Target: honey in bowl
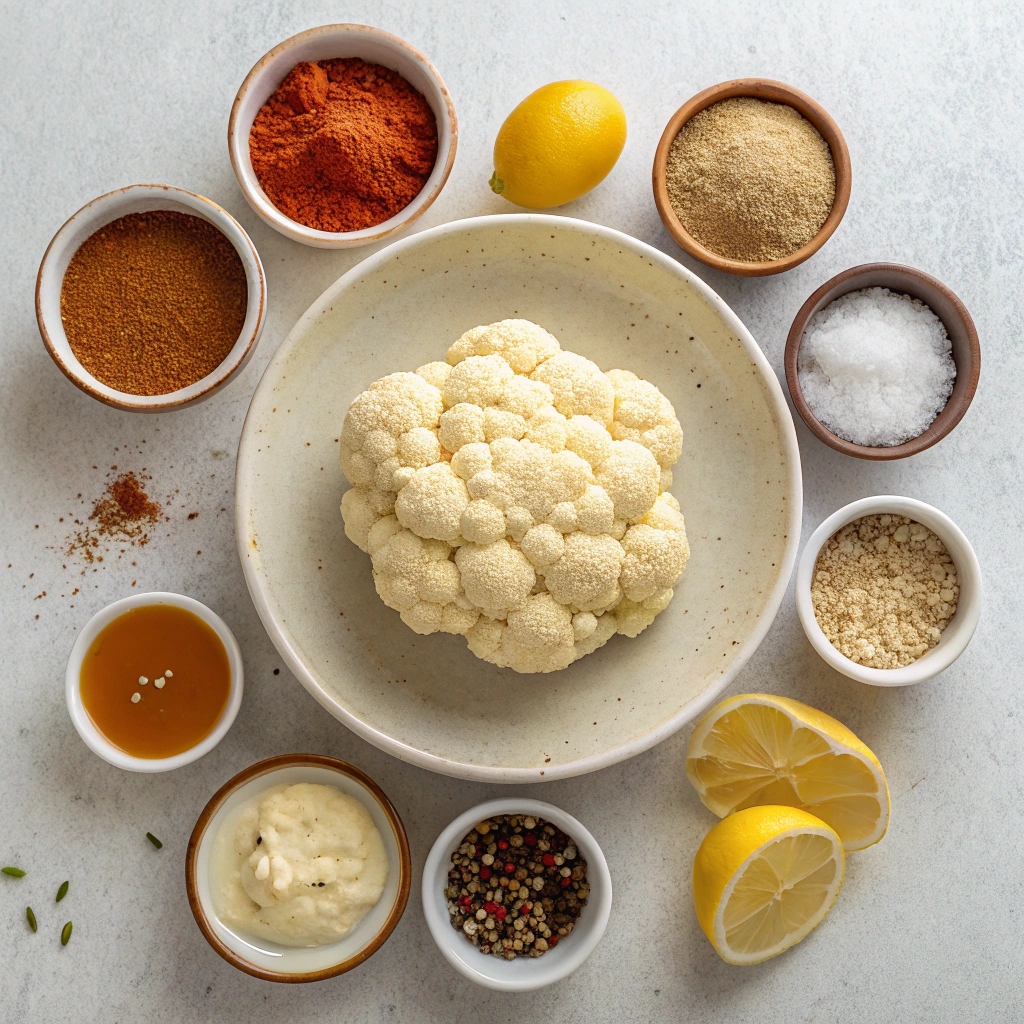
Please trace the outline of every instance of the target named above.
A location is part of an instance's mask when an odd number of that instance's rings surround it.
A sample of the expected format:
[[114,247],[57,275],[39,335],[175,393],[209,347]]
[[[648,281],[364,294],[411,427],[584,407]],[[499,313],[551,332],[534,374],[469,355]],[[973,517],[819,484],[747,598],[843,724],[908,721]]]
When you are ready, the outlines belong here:
[[198,616],[183,608],[163,603],[132,608],[105,626],[86,652],[79,677],[82,703],[94,725],[108,741],[133,757],[152,759],[171,757],[194,747],[212,732],[227,706],[232,676],[227,651],[218,634]]

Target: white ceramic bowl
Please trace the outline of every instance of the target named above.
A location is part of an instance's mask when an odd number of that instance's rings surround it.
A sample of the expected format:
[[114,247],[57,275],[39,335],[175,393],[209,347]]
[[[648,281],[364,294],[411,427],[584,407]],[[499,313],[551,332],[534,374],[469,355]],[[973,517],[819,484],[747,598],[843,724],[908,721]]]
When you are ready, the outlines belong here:
[[[945,670],[962,654],[974,634],[979,618],[982,599],[982,587],[979,563],[973,549],[962,531],[941,511],[917,499],[888,495],[880,495],[861,499],[845,506],[830,516],[814,531],[801,554],[797,570],[795,589],[797,611],[807,638],[820,656],[837,671],[855,680],[877,686],[902,686],[924,681]],[[938,644],[908,666],[894,669],[877,669],[861,665],[846,657],[831,644],[817,623],[811,599],[811,586],[816,559],[824,544],[842,527],[862,517],[885,513],[906,516],[932,530],[944,543],[956,566],[960,592],[956,612],[942,633]]]
[[[425,212],[443,188],[454,162],[459,132],[453,101],[439,73],[421,52],[394,35],[373,27],[355,24],[332,24],[309,29],[287,39],[263,56],[248,73],[234,100],[228,127],[228,143],[232,166],[247,201],[266,223],[291,239],[320,248],[349,248],[380,241],[407,228]],[[252,124],[260,109],[297,63],[354,57],[395,70],[425,97],[436,117],[438,132],[438,151],[435,165],[422,190],[412,202],[389,220],[363,230],[344,232],[328,232],[311,228],[287,217],[270,201],[255,175],[250,158],[249,137]]]
[[[43,257],[36,280],[36,313],[39,329],[50,356],[65,375],[83,391],[110,406],[131,411],[163,412],[205,401],[240,373],[254,352],[263,328],[267,305],[266,281],[260,258],[248,235],[232,216],[211,200],[179,188],[160,184],[136,184],[97,197],[78,211],[56,232]],[[123,393],[101,382],[84,368],[71,349],[61,320],[60,297],[64,275],[75,252],[90,235],[109,223],[125,215],[161,210],[176,211],[199,217],[218,228],[234,246],[245,270],[248,289],[247,311],[239,337],[227,356],[211,373],[186,387],[164,395],[146,396]]]
[[[422,898],[425,917],[433,939],[444,956],[461,974],[484,987],[506,991],[527,991],[547,986],[570,975],[591,955],[607,929],[612,900],[612,883],[606,860],[594,837],[573,817],[549,803],[530,799],[502,798],[478,805],[456,818],[436,839],[425,862],[422,881]],[[452,856],[464,837],[477,823],[496,815],[521,813],[543,818],[570,835],[587,865],[587,877],[591,887],[590,897],[571,933],[538,958],[520,958],[510,961],[482,953],[459,931],[452,927],[444,891]]]
[[[67,705],[73,723],[80,736],[91,750],[113,765],[131,771],[146,773],[169,771],[194,762],[212,750],[226,734],[235,720],[242,701],[244,672],[241,654],[237,641],[226,623],[205,605],[191,598],[173,593],[155,592],[134,595],[110,604],[92,617],[78,635],[67,664],[65,684]],[[151,759],[134,757],[111,743],[95,726],[83,704],[80,689],[80,680],[82,663],[91,645],[103,628],[130,609],[150,605],[170,605],[188,610],[204,621],[220,638],[228,655],[231,677],[228,701],[214,729],[197,745],[173,757]]]
[[[400,240],[358,264],[314,302],[277,351],[254,395],[241,435],[236,474],[236,531],[246,580],[263,623],[288,667],[322,705],[362,737],[405,760],[445,774],[491,782],[536,782],[579,775],[630,757],[660,742],[713,703],[746,663],[772,624],[795,563],[801,511],[801,476],[795,429],[777,378],[749,333],[719,297],[681,265],[650,246],[606,227],[545,214],[507,214],[449,223]],[[606,646],[555,674],[521,675],[474,658],[461,636],[415,634],[376,596],[369,558],[345,537],[339,506],[347,485],[340,470],[338,437],[347,408],[355,396],[383,375],[443,358],[448,347],[468,328],[516,316],[532,319],[603,368],[623,366],[654,382],[671,400],[686,434],[673,488],[685,514],[692,555],[670,605],[639,638],[613,637]],[[515,694],[515,724],[495,694]]]
[[[363,962],[385,943],[405,911],[411,884],[411,860],[406,830],[397,812],[385,794],[369,777],[345,761],[317,755],[294,754],[278,756],[256,763],[229,780],[209,801],[194,827],[186,853],[186,890],[194,917],[205,938],[219,955],[245,973],[270,981],[293,983],[320,981],[347,972]],[[235,932],[218,919],[211,894],[210,859],[218,829],[239,805],[277,785],[290,785],[300,783],[331,785],[363,802],[381,835],[390,867],[382,898],[347,936],[335,943],[314,947],[290,947]]]

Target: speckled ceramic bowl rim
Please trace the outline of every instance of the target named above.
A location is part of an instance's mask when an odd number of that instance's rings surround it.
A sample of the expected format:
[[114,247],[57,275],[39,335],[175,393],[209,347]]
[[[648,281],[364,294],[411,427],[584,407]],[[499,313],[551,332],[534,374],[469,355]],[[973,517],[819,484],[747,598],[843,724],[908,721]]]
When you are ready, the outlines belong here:
[[[223,959],[245,973],[264,980],[288,984],[316,982],[346,973],[365,961],[385,943],[405,912],[411,887],[412,866],[407,832],[399,814],[385,793],[370,777],[349,763],[332,757],[312,754],[285,754],[259,761],[235,775],[214,794],[203,809],[191,834],[186,852],[185,881],[189,905],[197,924],[208,943]],[[243,784],[283,768],[313,766],[335,771],[356,781],[375,799],[391,825],[399,849],[399,881],[398,892],[390,914],[374,938],[354,955],[331,967],[316,971],[288,973],[271,971],[255,966],[222,942],[210,924],[198,893],[198,853],[204,834],[223,803]]]
[[[799,449],[793,420],[775,372],[745,326],[723,300],[700,278],[656,248],[614,229],[581,220],[546,214],[500,214],[446,223],[392,243],[353,267],[311,304],[273,356],[255,392],[241,432],[236,465],[235,490],[236,541],[247,585],[262,623],[285,663],[309,693],[326,709],[360,737],[401,759],[432,771],[465,779],[495,783],[542,783],[589,773],[632,757],[657,745],[706,710],[735,679],[767,634],[783,601],[796,560],[800,534],[803,496]],[[786,496],[789,509],[788,538],[778,576],[757,623],[724,674],[698,698],[653,729],[613,749],[550,768],[542,777],[532,768],[507,768],[460,763],[412,746],[368,724],[337,702],[308,669],[292,644],[285,625],[277,621],[262,579],[246,555],[246,520],[251,501],[249,481],[256,471],[257,446],[249,419],[264,389],[272,390],[274,371],[291,359],[307,323],[316,320],[322,307],[329,306],[344,290],[381,265],[439,237],[480,226],[509,227],[526,219],[553,230],[574,231],[605,239],[641,255],[688,283],[721,317],[758,370],[778,425],[782,451],[792,471],[792,490]]]
[[[917,499],[892,495],[879,495],[864,498],[844,506],[831,515],[812,533],[800,557],[796,575],[795,596],[798,616],[807,638],[815,650],[830,666],[851,679],[879,687],[905,686],[929,679],[948,668],[964,651],[972,638],[979,620],[982,600],[982,587],[980,567],[975,552],[964,534],[945,513]],[[860,665],[839,652],[826,637],[815,617],[811,597],[811,586],[816,559],[824,544],[842,527],[865,516],[887,513],[906,516],[932,530],[944,543],[956,566],[960,593],[956,612],[944,630],[938,644],[908,666],[894,669],[878,669]]]
[[[807,426],[817,438],[833,449],[847,455],[872,461],[890,461],[915,455],[931,447],[949,434],[966,414],[976,392],[980,377],[980,342],[973,320],[963,303],[951,289],[936,278],[912,267],[899,264],[877,262],[852,267],[832,277],[812,293],[799,310],[790,328],[784,352],[785,374],[794,406]],[[928,305],[927,301],[907,288],[905,278],[921,282],[939,292],[951,306],[967,337],[968,360],[965,366],[957,365],[957,375],[967,382],[963,390],[954,386],[954,392],[934,421],[919,435],[902,444],[889,447],[859,445],[840,437],[828,429],[814,414],[804,396],[799,378],[799,352],[808,322],[814,314],[842,296],[866,286],[860,283],[868,276],[892,275],[889,289],[916,298]]]
[[[672,238],[690,255],[717,270],[740,276],[766,276],[784,272],[804,262],[817,252],[832,235],[845,215],[851,193],[852,173],[849,150],[838,125],[822,106],[805,93],[783,82],[761,78],[745,78],[719,83],[693,96],[670,119],[657,146],[652,173],[652,186],[659,215]],[[830,147],[836,178],[836,193],[832,208],[817,234],[802,247],[782,259],[760,262],[741,261],[722,256],[706,248],[689,233],[669,201],[666,182],[667,160],[672,143],[682,128],[695,114],[722,100],[737,97],[751,97],[790,106],[811,122]]]
[[[112,407],[135,412],[165,412],[205,401],[237,376],[247,364],[254,352],[264,326],[267,307],[267,289],[265,273],[258,253],[249,236],[232,215],[208,198],[181,188],[164,184],[139,183],[123,187],[96,197],[73,214],[53,236],[42,258],[36,278],[35,307],[38,327],[48,353],[64,375],[86,394]],[[164,195],[170,200],[191,209],[221,231],[237,252],[245,270],[248,288],[246,322],[250,321],[250,310],[256,309],[255,319],[247,331],[243,324],[244,347],[236,342],[226,357],[210,374],[186,387],[164,395],[144,396],[121,392],[104,385],[82,368],[81,372],[65,360],[57,341],[66,339],[62,322],[45,314],[42,291],[55,261],[62,261],[70,243],[68,239],[80,220],[96,220],[91,226],[92,233],[131,211],[129,204],[135,199],[150,198],[157,199]],[[63,278],[52,283],[59,291]]]
[[[71,720],[82,739],[92,751],[111,764],[127,770],[142,773],[153,773],[173,770],[194,762],[212,750],[229,731],[241,706],[244,681],[244,669],[240,648],[231,630],[223,620],[204,604],[190,597],[168,592],[149,592],[133,595],[110,604],[92,616],[80,632],[70,654],[65,673],[65,696]],[[111,622],[133,608],[166,604],[181,608],[193,613],[212,628],[224,645],[228,657],[231,676],[228,700],[214,729],[199,743],[182,753],[166,758],[149,759],[132,756],[110,742],[94,724],[83,704],[80,689],[81,667],[89,648],[99,633]]]
[[[467,810],[444,829],[435,841],[426,859],[422,877],[421,896],[425,918],[432,937],[447,961],[465,977],[484,987],[504,991],[526,991],[538,989],[563,979],[579,968],[594,951],[606,931],[612,904],[612,879],[605,856],[592,834],[575,818],[552,804],[536,800],[510,797],[488,801]],[[444,887],[451,858],[462,839],[478,822],[496,815],[521,813],[543,818],[570,836],[587,862],[587,876],[591,886],[591,894],[581,914],[591,918],[585,936],[576,930],[558,946],[566,952],[556,960],[546,955],[533,959],[518,958],[513,962],[522,973],[522,977],[510,980],[489,977],[477,970],[490,960],[453,928],[446,912],[442,915],[437,911],[436,893]],[[572,943],[572,937],[579,937],[578,946]]]
[[[260,58],[243,80],[232,106],[228,127],[228,145],[231,164],[246,200],[266,223],[293,240],[316,247],[331,248],[354,247],[379,241],[406,229],[427,211],[445,186],[454,162],[458,141],[458,122],[452,98],[438,71],[426,56],[403,39],[376,27],[359,24],[342,23],[318,26],[289,37]],[[435,168],[443,168],[427,192],[428,182],[412,202],[387,221],[359,231],[331,232],[311,228],[286,216],[267,197],[246,159],[252,118],[241,124],[241,108],[249,93],[264,81],[268,68],[280,55],[313,38],[344,35],[368,37],[421,67],[436,89],[442,101],[449,137],[447,148],[441,149],[441,117],[439,117],[439,148]]]

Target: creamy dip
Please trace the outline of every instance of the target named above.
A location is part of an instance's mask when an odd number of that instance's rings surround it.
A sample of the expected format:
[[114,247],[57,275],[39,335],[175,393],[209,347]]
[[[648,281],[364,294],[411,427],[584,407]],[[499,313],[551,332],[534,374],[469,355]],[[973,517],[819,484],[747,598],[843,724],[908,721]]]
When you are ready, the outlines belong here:
[[359,800],[331,786],[303,783],[269,789],[230,813],[215,835],[210,866],[210,879],[215,911],[224,925],[282,945],[309,947],[335,942],[348,934],[381,898],[389,869],[383,841],[366,808]]

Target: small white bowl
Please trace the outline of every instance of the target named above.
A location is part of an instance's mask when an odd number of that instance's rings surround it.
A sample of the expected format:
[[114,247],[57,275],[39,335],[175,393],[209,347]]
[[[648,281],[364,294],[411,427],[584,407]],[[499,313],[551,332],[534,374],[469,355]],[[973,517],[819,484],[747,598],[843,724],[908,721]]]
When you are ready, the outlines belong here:
[[[382,30],[358,24],[332,24],[306,30],[278,44],[255,64],[244,80],[233,103],[228,129],[230,160],[245,197],[257,214],[269,225],[290,238],[307,245],[324,248],[347,248],[374,243],[404,230],[424,213],[444,187],[454,162],[459,130],[453,102],[444,81],[429,60],[420,52],[401,39]],[[328,232],[311,228],[287,217],[272,203],[257,180],[250,158],[249,135],[255,116],[297,63],[353,57],[384,66],[398,73],[426,98],[434,113],[438,130],[438,151],[435,165],[421,192],[395,216],[375,226],[350,232]]]
[[[108,405],[125,410],[143,412],[163,412],[205,401],[239,374],[253,354],[263,328],[267,306],[266,280],[259,256],[247,233],[229,213],[207,198],[164,184],[135,184],[101,195],[77,211],[56,233],[45,252],[38,271],[35,296],[37,323],[47,350],[59,368],[81,390]],[[60,302],[63,279],[71,259],[85,240],[105,225],[128,214],[167,210],[197,216],[220,230],[233,245],[245,269],[248,291],[247,312],[238,338],[226,357],[212,372],[187,387],[162,395],[144,396],[121,392],[103,383],[86,370],[72,351],[61,319]]]
[[[563,979],[576,970],[593,952],[606,930],[612,902],[612,883],[606,860],[594,837],[578,820],[551,804],[533,799],[501,798],[480,804],[456,818],[439,836],[431,848],[423,869],[422,894],[424,912],[431,935],[444,956],[462,975],[484,987],[504,991],[528,991],[541,988]],[[570,935],[538,958],[521,957],[511,961],[482,953],[463,934],[452,927],[445,890],[452,857],[465,836],[479,822],[499,814],[529,814],[546,820],[571,836],[587,865],[587,875],[591,890],[588,900]]]
[[[385,943],[405,911],[411,886],[411,857],[405,826],[387,796],[367,775],[342,760],[318,755],[292,754],[270,758],[250,766],[228,781],[207,803],[192,832],[186,854],[186,888],[191,910],[203,935],[217,953],[236,968],[261,979],[287,983],[315,982],[347,972],[362,963]],[[379,901],[348,935],[335,943],[312,947],[289,947],[236,933],[219,920],[213,904],[210,874],[210,860],[217,832],[229,815],[243,803],[277,785],[290,785],[300,783],[331,785],[363,802],[382,838],[389,864],[387,881]]]
[[[244,673],[241,654],[237,641],[226,623],[205,605],[191,598],[173,593],[155,592],[135,595],[112,603],[93,616],[81,631],[72,649],[66,671],[66,699],[72,722],[81,737],[90,749],[111,764],[130,771],[149,773],[169,771],[198,760],[213,749],[227,733],[233,723],[241,705]],[[91,645],[101,631],[112,621],[133,608],[154,605],[169,605],[185,609],[202,619],[220,638],[228,655],[231,677],[228,701],[214,729],[198,745],[171,757],[150,759],[134,757],[111,743],[97,728],[83,705],[80,688],[82,663]]]
[[[982,588],[980,569],[974,550],[960,529],[941,511],[917,499],[888,495],[880,495],[861,499],[845,506],[826,519],[811,535],[799,559],[795,588],[797,611],[806,636],[819,655],[836,670],[850,678],[876,686],[904,686],[929,679],[948,668],[963,652],[974,634],[980,615]],[[830,643],[816,620],[811,597],[811,586],[815,562],[824,544],[843,526],[866,516],[886,513],[908,517],[931,530],[941,539],[956,566],[960,592],[956,611],[944,630],[938,643],[910,665],[893,669],[878,669],[864,666],[846,657]]]

